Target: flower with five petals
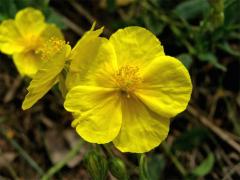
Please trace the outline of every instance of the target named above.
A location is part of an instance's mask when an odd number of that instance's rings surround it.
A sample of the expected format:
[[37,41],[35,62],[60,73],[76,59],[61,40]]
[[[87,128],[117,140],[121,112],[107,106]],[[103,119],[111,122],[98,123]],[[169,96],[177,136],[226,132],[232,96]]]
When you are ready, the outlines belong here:
[[[112,141],[116,148],[123,152],[131,152],[140,153],[149,151],[159,145],[167,136],[169,130],[170,118],[185,110],[190,98],[192,90],[191,80],[188,71],[180,61],[173,57],[165,55],[163,48],[157,38],[150,32],[143,28],[134,26],[125,28],[119,30],[112,35],[109,40],[99,37],[97,39],[97,47],[94,52],[94,55],[89,54],[89,58],[81,59],[80,55],[85,49],[78,48],[79,44],[73,49],[72,63],[79,61],[78,66],[75,66],[75,74],[78,74],[79,79],[72,85],[67,94],[64,106],[66,110],[75,114],[75,119],[72,123],[79,135],[88,142],[102,144],[107,143]],[[96,47],[96,44],[91,45]]]
[[63,36],[61,32],[55,25],[51,24],[47,24],[44,19],[42,12],[33,8],[29,7],[19,11],[16,15],[15,19],[5,20],[1,23],[0,28],[0,50],[4,53],[9,55],[13,55],[13,59],[16,66],[21,75],[25,76],[33,77],[44,60],[42,57],[42,53],[41,49],[44,44],[51,38],[55,38],[63,40]]

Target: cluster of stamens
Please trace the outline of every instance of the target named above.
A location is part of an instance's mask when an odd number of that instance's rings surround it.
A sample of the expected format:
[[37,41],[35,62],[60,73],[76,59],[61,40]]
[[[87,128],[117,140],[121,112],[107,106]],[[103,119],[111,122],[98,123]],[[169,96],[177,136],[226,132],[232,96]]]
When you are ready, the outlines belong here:
[[36,49],[36,53],[42,54],[41,55],[41,59],[46,60],[46,59],[50,59],[52,56],[58,52],[65,46],[66,42],[63,40],[53,37],[46,41],[37,51]]
[[139,68],[136,66],[124,65],[126,66],[122,66],[116,73],[114,77],[117,87],[119,88],[122,93],[127,95],[127,97],[131,97],[130,96],[139,85],[141,83],[142,79],[139,72]]

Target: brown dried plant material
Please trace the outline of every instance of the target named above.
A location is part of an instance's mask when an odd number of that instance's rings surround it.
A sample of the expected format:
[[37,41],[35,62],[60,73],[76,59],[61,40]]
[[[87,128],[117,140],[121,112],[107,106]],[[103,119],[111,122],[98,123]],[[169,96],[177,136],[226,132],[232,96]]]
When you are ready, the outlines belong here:
[[[54,129],[50,129],[46,132],[45,137],[45,145],[49,156],[52,163],[54,164],[64,159],[70,150],[75,147],[78,142],[79,144],[79,135],[78,137],[74,130],[68,129],[64,130],[63,132],[59,134],[59,130]],[[87,148],[83,146],[81,150],[78,155],[68,162],[67,165],[69,168],[73,168],[79,164],[82,160]]]
[[15,154],[17,153],[11,152],[4,152],[6,153],[1,153],[0,156],[0,167],[5,167],[6,165],[11,163],[12,162],[13,162],[17,155]]
[[[71,148],[74,148],[79,142],[79,138],[80,138],[77,134],[73,129],[66,129],[63,133],[63,135],[65,139]],[[87,150],[87,148],[84,144],[80,151],[78,155],[73,158],[72,160],[67,163],[67,166],[70,168],[72,168],[78,165],[83,159],[83,157]]]
[[61,133],[54,129],[51,129],[47,131],[45,135],[45,143],[48,154],[52,163],[54,164],[58,162],[64,158],[68,151],[68,148],[66,147],[66,143],[65,143]]

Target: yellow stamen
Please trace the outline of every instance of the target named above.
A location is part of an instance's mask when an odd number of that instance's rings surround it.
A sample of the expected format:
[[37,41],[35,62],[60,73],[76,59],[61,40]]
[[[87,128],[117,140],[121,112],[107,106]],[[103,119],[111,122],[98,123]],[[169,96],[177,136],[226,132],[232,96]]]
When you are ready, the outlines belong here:
[[121,92],[127,95],[128,98],[130,98],[130,94],[137,88],[142,81],[142,79],[139,72],[139,68],[136,66],[124,65],[126,66],[122,66],[116,73],[114,77],[117,87],[119,87]]
[[41,59],[46,60],[46,59],[50,59],[53,55],[60,51],[66,44],[65,41],[54,37],[51,38],[42,46],[37,50],[36,49],[36,53],[40,53],[41,55]]

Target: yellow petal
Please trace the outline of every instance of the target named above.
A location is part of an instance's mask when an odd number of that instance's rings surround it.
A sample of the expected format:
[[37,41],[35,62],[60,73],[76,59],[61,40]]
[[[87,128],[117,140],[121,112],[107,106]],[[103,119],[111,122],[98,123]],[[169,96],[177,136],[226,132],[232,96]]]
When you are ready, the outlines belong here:
[[144,103],[152,110],[162,116],[167,117],[172,117],[186,109],[186,107],[190,99],[192,90],[192,85],[190,77],[188,72],[184,65],[178,60],[172,57],[168,56],[160,56],[152,61],[150,65],[144,70],[143,75],[143,83],[142,87],[135,92],[136,94],[141,100]]
[[29,52],[24,52],[16,54],[13,55],[13,59],[16,66],[19,72],[22,76],[26,76],[33,77],[37,71],[41,64],[41,59],[39,55],[38,55],[33,51],[27,51]]
[[95,30],[96,31],[91,30],[85,33],[83,37],[80,39],[72,50],[71,54],[70,59],[72,59],[72,62],[70,66],[70,70],[75,71],[77,71],[82,70],[82,66],[81,63],[86,63],[87,59],[89,61],[94,58],[95,55],[99,46],[101,42],[100,43],[99,35],[102,33],[103,29],[102,27],[101,29]]
[[90,86],[76,86],[69,91],[66,97],[65,101],[64,106],[67,111],[78,113],[81,112],[81,114],[78,119],[74,121],[74,125],[79,135],[84,139],[89,142],[102,144],[103,143],[107,143],[113,140],[117,135],[120,129],[122,120],[121,105],[119,97],[115,94],[114,90],[110,88],[106,88]]
[[114,93],[114,89],[110,88],[97,87],[93,86],[84,86],[78,85],[80,86],[76,86],[69,91],[66,97],[64,104],[65,109],[70,112],[80,112],[85,111],[92,108],[97,105],[100,101],[104,101],[104,99],[109,98],[107,97]]
[[71,63],[69,69],[69,73],[67,74],[66,83],[67,89],[71,89],[74,86],[78,84],[78,86],[85,76],[84,76],[86,73],[90,63],[92,62],[95,57],[101,42],[100,38],[98,36],[102,33],[103,29],[103,28],[94,31],[95,23],[94,23],[91,29],[83,35],[84,36],[80,39],[72,50],[70,55]]
[[164,50],[156,36],[149,31],[141,27],[133,26],[131,27],[127,27],[123,29],[121,29],[116,32],[110,37],[110,41],[113,45],[116,52],[119,67],[120,66],[125,65],[130,63],[139,66],[141,65],[144,66],[149,63],[157,56],[164,55]]
[[37,36],[45,29],[46,25],[46,24],[44,21],[45,18],[44,17],[41,11],[38,10],[30,7],[29,7],[20,11],[16,14],[15,21],[18,28],[22,36],[26,37]]
[[63,40],[64,40],[64,37],[60,29],[56,26],[52,24],[47,24],[46,27],[42,32],[40,36],[45,40],[49,40],[51,38],[57,38]]
[[24,45],[21,38],[22,38],[20,33],[14,21],[15,20],[6,20],[2,22],[0,26],[0,49],[3,53],[10,54],[17,53],[21,52],[24,48]]
[[67,46],[63,48],[58,52],[50,59],[43,63],[32,80],[28,88],[27,88],[29,92],[26,96],[22,105],[22,109],[27,109],[31,107],[41,98],[51,89],[58,80],[58,76],[64,67],[65,62],[66,58],[66,54],[68,50],[68,45],[65,45]]
[[122,100],[122,124],[121,129],[117,137],[113,141],[114,145],[121,151],[124,152],[141,153],[149,151],[159,145],[167,136],[169,129],[169,125],[170,121],[168,118],[164,118],[149,110],[143,103],[136,99],[132,98],[127,98]]
[[112,86],[112,80],[110,75],[113,74],[116,68],[116,59],[115,52],[111,44],[107,39],[103,38],[96,38],[93,40],[88,41],[88,43],[84,43],[86,46],[79,46],[82,48],[75,47],[71,56],[72,59],[70,67],[70,71],[67,76],[67,81],[66,79],[68,89],[76,85],[81,85],[79,84],[97,86],[108,87]]

